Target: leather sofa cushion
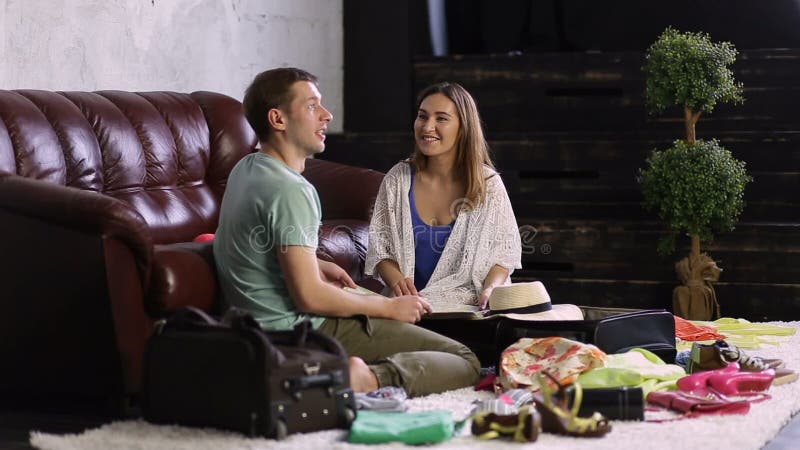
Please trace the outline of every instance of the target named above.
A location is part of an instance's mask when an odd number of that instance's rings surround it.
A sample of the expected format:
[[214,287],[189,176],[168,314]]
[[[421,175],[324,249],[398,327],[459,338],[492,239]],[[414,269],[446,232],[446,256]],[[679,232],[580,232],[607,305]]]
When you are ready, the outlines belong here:
[[363,267],[366,256],[369,226],[367,222],[355,220],[332,220],[324,222],[320,230],[319,243],[317,254],[320,259],[334,262],[344,269],[357,283],[362,279]]

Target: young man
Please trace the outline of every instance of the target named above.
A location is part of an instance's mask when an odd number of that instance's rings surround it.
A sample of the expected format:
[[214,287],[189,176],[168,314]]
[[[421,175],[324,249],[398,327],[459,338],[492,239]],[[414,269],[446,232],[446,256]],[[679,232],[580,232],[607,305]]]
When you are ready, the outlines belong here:
[[248,88],[243,102],[246,116],[259,138],[261,150],[242,159],[231,172],[222,204],[214,245],[215,258],[225,303],[251,312],[265,329],[288,329],[304,319],[310,319],[315,327],[339,340],[350,355],[351,385],[356,392],[368,392],[382,386],[402,386],[413,397],[475,384],[479,375],[479,362],[473,353],[462,344],[414,325],[431,307],[424,298],[414,295],[390,298],[352,294],[342,289],[343,285],[354,287],[354,281],[336,264],[316,259],[318,229],[322,216],[318,195],[313,186],[301,176],[307,158],[324,150],[325,133],[332,116],[322,105],[316,77],[300,69],[282,68],[260,73]]

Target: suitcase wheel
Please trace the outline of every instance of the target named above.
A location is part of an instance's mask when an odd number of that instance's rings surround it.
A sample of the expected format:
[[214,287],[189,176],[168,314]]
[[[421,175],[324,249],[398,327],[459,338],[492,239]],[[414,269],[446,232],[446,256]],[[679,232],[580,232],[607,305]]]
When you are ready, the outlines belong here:
[[276,422],[276,434],[275,436],[276,440],[282,440],[288,437],[288,431],[286,423],[282,419],[278,419]]
[[346,407],[344,413],[345,420],[348,425],[352,423],[355,419],[356,418],[356,414],[354,410],[350,407]]

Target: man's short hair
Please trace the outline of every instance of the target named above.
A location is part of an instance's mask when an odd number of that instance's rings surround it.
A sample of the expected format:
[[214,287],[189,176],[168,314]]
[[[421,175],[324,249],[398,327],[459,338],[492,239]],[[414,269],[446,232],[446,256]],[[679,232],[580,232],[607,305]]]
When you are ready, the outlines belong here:
[[265,71],[257,75],[245,92],[243,105],[246,118],[258,137],[260,141],[265,141],[270,134],[271,128],[267,118],[267,112],[274,108],[281,108],[290,103],[292,99],[290,95],[291,86],[298,81],[308,81],[317,84],[317,77],[306,71],[295,68],[278,68]]

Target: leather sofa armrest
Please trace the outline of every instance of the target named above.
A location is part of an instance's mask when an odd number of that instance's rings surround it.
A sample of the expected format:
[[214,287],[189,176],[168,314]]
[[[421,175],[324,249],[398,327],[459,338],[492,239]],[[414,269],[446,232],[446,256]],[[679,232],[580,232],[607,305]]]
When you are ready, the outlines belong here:
[[351,166],[318,159],[308,159],[306,165],[303,176],[313,184],[318,192],[322,206],[323,220],[359,220],[369,222],[372,214],[372,209],[384,174],[374,170]]
[[[150,321],[143,308],[143,287],[137,263],[143,259],[135,257],[132,247],[107,233],[87,232],[78,218],[61,216],[54,210],[19,212],[11,202],[6,184],[0,182],[0,236],[0,253],[3,263],[3,313],[0,317],[0,354],[5,365],[16,368],[0,374],[0,397],[12,404],[19,400],[25,405],[50,404],[60,395],[86,396],[87,401],[138,392],[143,347],[150,330]],[[54,215],[46,221],[41,218]]]
[[146,308],[150,317],[163,317],[183,306],[193,306],[208,312],[217,312],[219,292],[213,257],[213,242],[194,243],[190,242],[162,245],[156,245],[154,249],[151,280],[150,287],[146,295]]
[[98,193],[19,176],[14,174],[0,173],[0,208],[10,213],[19,215],[95,235],[118,239],[130,247],[135,257],[137,268],[143,284],[146,287],[149,280],[149,269],[152,251],[152,241],[147,224],[139,214],[123,202],[112,197]]

